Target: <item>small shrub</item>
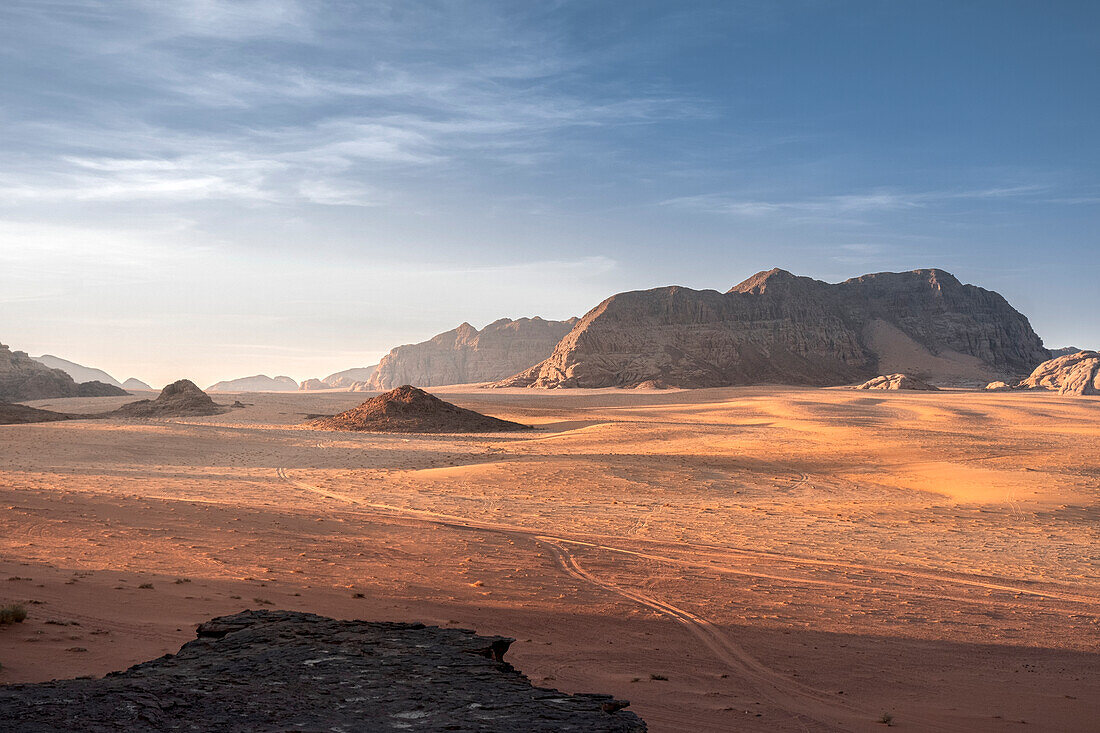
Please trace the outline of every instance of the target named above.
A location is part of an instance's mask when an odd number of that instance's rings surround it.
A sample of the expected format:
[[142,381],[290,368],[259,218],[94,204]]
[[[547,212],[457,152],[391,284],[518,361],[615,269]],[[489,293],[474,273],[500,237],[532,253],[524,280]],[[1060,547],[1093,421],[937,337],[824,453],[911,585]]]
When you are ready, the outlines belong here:
[[17,623],[21,623],[26,619],[27,615],[25,607],[20,604],[8,604],[0,608],[0,625]]
[[192,579],[186,578],[178,578],[173,582],[176,584],[181,584],[190,583]]
[[275,605],[270,600],[262,598],[254,598],[254,602],[260,605]]
[[878,722],[887,726],[892,726],[893,722],[893,715],[885,711],[881,716],[877,722]]
[[667,681],[668,677],[662,674],[652,673],[650,675],[650,679],[656,681]]
[[152,583],[143,583],[138,586],[139,589],[153,589],[154,587]]

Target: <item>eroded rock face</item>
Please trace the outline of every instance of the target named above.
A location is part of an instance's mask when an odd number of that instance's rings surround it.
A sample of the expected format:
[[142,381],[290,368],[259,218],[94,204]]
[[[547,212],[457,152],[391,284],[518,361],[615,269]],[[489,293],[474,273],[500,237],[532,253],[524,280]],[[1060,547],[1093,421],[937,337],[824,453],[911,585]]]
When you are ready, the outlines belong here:
[[429,433],[472,433],[526,430],[527,426],[489,416],[451,404],[413,386],[404,385],[398,388],[372,398],[352,409],[333,416],[310,421],[309,425],[317,429],[368,432]]
[[1055,390],[1064,395],[1100,395],[1100,353],[1093,351],[1080,351],[1075,353],[1054,358],[1041,364],[1025,379],[1020,382],[1019,387],[1026,389],[1046,389]]
[[299,385],[299,390],[304,391],[312,391],[328,389],[331,387],[320,379],[306,379]]
[[925,380],[965,378],[979,385],[997,378],[1020,376],[1049,356],[1027,320],[996,293],[963,283],[944,271],[932,270],[867,275],[834,285],[778,270],[759,273],[725,293],[677,286],[615,294],[584,316],[544,362],[500,382],[496,386],[561,387],[632,387],[650,380],[674,387],[711,387],[770,383],[826,386],[860,382],[881,373],[880,365],[916,364],[920,367],[905,372]]
[[536,364],[549,356],[563,336],[571,330],[577,319],[550,321],[536,317],[515,320],[501,319],[486,326],[480,331],[467,323],[422,343],[397,347],[384,357],[367,382],[372,390],[387,390],[406,384],[422,387],[483,382],[501,379]]
[[646,724],[609,695],[567,694],[532,686],[528,679],[501,659],[512,639],[476,636],[473,632],[412,624],[342,621],[305,613],[282,611],[249,611],[200,624],[196,638],[177,652],[95,680],[70,680],[0,687],[0,721],[18,721],[21,733],[56,731],[201,731],[235,733],[242,731],[436,731],[461,730],[494,733],[581,731],[596,733],[644,733]]
[[876,377],[856,387],[858,389],[903,390],[938,391],[936,387],[904,374],[896,373]]
[[136,418],[216,415],[225,412],[224,408],[214,403],[210,397],[189,380],[183,379],[166,386],[155,400],[142,400],[127,404],[106,415],[110,416]]
[[79,384],[65,371],[45,366],[21,351],[12,351],[6,346],[0,343],[0,400],[10,402],[66,397],[89,396],[116,396],[129,394],[118,387],[97,382],[90,382]]

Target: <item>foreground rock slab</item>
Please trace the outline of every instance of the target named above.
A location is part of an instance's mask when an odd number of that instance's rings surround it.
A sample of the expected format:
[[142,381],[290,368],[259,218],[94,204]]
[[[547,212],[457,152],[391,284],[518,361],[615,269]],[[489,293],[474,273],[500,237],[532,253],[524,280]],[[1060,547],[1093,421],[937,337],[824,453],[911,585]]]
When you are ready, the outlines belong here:
[[902,390],[939,391],[937,387],[930,385],[923,381],[900,373],[885,375],[880,375],[856,387],[855,389]]
[[1100,353],[1093,351],[1081,351],[1061,356],[1042,363],[1025,379],[1021,381],[1019,387],[1025,389],[1046,389],[1055,390],[1062,395],[1100,395]]
[[197,637],[178,652],[96,680],[69,680],[0,687],[0,721],[14,722],[23,733],[51,731],[233,731],[480,731],[491,733],[582,731],[617,733],[643,733],[646,724],[609,695],[566,694],[536,687],[502,659],[512,639],[479,636],[469,631],[410,624],[336,620],[312,614],[284,611],[250,611],[214,619],[197,627]]

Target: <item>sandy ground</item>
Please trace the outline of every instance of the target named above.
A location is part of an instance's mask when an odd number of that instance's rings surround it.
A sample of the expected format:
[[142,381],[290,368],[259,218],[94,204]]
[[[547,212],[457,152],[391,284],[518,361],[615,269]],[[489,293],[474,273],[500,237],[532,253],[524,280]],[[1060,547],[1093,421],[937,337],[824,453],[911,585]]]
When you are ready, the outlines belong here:
[[[1100,711],[1100,399],[1013,393],[874,393],[835,389],[743,388],[684,392],[432,390],[462,406],[539,427],[532,433],[468,436],[405,436],[315,432],[299,426],[305,415],[342,411],[368,396],[343,393],[241,395],[249,406],[217,417],[154,421],[82,421],[0,427],[0,600],[27,603],[27,622],[0,629],[0,683],[100,674],[178,649],[201,620],[247,608],[280,607],[347,617],[455,625],[518,638],[508,658],[539,685],[623,696],[655,731],[881,730],[884,712],[898,729],[918,731],[1097,731]],[[126,398],[34,401],[34,406],[77,412],[110,410]]]

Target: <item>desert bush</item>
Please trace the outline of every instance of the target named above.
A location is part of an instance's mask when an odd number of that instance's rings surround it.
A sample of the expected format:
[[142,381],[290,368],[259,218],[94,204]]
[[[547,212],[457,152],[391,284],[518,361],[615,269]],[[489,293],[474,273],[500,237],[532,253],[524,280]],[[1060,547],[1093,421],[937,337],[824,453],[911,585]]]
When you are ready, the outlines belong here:
[[0,607],[0,625],[4,625],[23,622],[27,616],[26,608],[21,604],[9,604],[4,606]]

